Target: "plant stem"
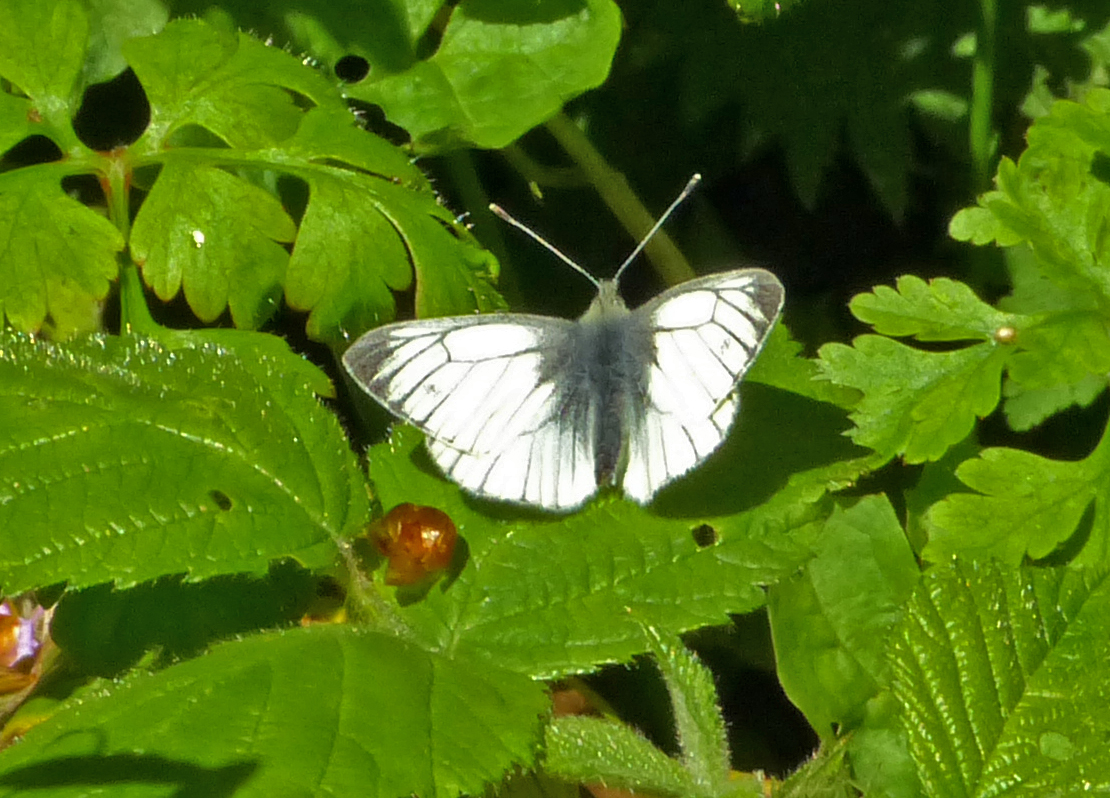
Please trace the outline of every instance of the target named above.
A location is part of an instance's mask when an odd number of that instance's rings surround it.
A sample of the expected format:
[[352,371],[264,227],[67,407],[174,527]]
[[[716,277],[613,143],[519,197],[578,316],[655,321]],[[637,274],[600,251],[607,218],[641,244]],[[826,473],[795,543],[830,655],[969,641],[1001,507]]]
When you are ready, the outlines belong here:
[[976,193],[989,189],[997,141],[997,136],[992,127],[994,61],[995,57],[995,40],[997,29],[997,0],[980,0],[981,21],[976,40],[976,50],[973,62],[972,97],[969,120],[970,149],[973,163],[974,189]]
[[[655,220],[629,185],[624,175],[612,168],[575,123],[562,112],[546,123],[547,129],[580,168],[587,181],[593,186],[634,240],[639,241],[653,226]],[[674,285],[692,278],[695,273],[672,239],[661,230],[646,247],[645,252],[654,267],[667,284]]]

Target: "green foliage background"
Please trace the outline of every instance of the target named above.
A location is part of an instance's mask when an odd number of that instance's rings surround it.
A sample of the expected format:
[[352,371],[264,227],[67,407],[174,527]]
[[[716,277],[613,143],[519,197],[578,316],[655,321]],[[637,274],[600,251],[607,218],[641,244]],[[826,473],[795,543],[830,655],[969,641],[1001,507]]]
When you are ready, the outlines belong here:
[[[5,706],[0,795],[352,795],[567,794],[594,783],[668,795],[1061,795],[1110,790],[1110,655],[1107,376],[1110,371],[1110,11],[1100,4],[804,3],[437,0],[272,5],[50,0],[0,0],[0,587],[54,606],[51,634],[62,654],[27,702]],[[787,313],[744,385],[742,418],[718,455],[642,509],[610,491],[573,516],[554,516],[473,500],[435,472],[414,429],[393,427],[345,384],[333,358],[362,331],[397,318],[518,309],[573,315],[585,306],[590,288],[496,225],[485,208],[495,198],[597,272],[618,261],[694,170],[707,184],[627,288],[630,296],[756,256],[787,284]],[[363,557],[357,539],[382,511],[404,502],[436,506],[452,516],[462,541],[443,579],[401,589],[384,586],[381,557]],[[814,736],[775,750],[773,728],[793,716],[785,701],[757,713],[730,713],[727,698],[746,689],[739,668],[776,682]],[[549,691],[591,673],[599,715],[553,716]],[[639,713],[647,737],[623,721]]]

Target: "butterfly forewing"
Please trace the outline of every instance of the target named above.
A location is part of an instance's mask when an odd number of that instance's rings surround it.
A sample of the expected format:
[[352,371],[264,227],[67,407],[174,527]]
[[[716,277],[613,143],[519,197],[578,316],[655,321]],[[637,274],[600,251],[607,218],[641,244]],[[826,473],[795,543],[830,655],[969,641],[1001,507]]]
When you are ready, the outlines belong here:
[[735,388],[757,356],[782,308],[783,289],[776,277],[761,269],[750,269],[723,273],[688,282],[668,291],[635,311],[634,316],[646,318],[644,324],[651,332],[655,359],[647,365],[646,395],[642,411],[627,422],[626,464],[622,484],[625,494],[644,504],[664,485],[693,468],[722,443],[740,407]]
[[439,467],[461,487],[478,495],[557,509],[570,509],[580,505],[596,491],[593,411],[566,394],[564,381],[552,378],[549,362],[553,353],[564,351],[572,322],[544,317],[509,314],[496,316],[437,319],[389,325],[369,332],[348,349],[343,362],[360,386],[391,412],[425,431],[428,451]]

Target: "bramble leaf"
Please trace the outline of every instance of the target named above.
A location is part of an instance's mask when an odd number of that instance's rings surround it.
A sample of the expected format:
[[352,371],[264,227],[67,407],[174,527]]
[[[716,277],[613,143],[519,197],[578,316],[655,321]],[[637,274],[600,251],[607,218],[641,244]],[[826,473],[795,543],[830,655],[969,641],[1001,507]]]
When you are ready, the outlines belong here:
[[334,416],[321,406],[301,376],[303,365],[287,368],[280,359],[260,358],[246,366],[235,354],[210,345],[169,350],[151,340],[99,337],[50,346],[9,334],[0,350],[0,580],[10,593],[67,580],[74,587],[109,581],[131,584],[166,574],[183,573],[194,579],[225,573],[265,571],[272,559],[291,556],[311,568],[329,564],[336,554],[336,539],[359,528],[369,515],[362,475]]
[[613,720],[579,716],[554,718],[546,728],[544,770],[575,783],[600,782],[612,787],[641,790],[654,794],[675,795],[694,795],[695,786],[689,773],[674,759],[668,756],[630,726]]
[[299,794],[359,795],[388,798],[402,794],[441,798],[477,793],[514,765],[530,766],[548,701],[542,685],[488,663],[446,658],[395,638],[336,625],[320,625],[220,644],[208,653],[151,675],[135,676],[122,685],[105,685],[29,732],[19,746],[6,752],[0,766],[0,796],[79,783],[91,789],[122,784],[162,795],[170,784],[184,794],[255,796]]
[[1109,788],[1110,754],[1104,742],[1110,733],[1110,673],[1103,665],[1110,654],[1110,591],[1104,572],[1036,569],[1021,571],[997,564],[979,566],[958,564],[930,568],[911,602],[893,644],[892,663],[896,675],[895,694],[902,706],[903,724],[925,795],[983,795],[1011,791],[1024,795],[1077,794]]

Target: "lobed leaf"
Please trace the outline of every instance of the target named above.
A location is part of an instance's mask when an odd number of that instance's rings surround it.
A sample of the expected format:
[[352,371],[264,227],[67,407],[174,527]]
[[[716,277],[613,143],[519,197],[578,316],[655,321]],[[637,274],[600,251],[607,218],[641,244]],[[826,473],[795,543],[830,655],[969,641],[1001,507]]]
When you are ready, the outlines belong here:
[[117,795],[163,795],[174,786],[182,794],[256,796],[303,794],[361,795],[384,798],[402,795],[453,798],[461,793],[476,794],[514,765],[529,766],[540,731],[539,718],[548,704],[542,685],[489,664],[446,658],[385,635],[361,633],[346,626],[320,625],[220,644],[207,654],[150,675],[138,676],[78,701],[33,730],[0,761],[0,794],[68,795],[110,789]]
[[[930,539],[922,554],[938,563],[958,553],[976,556],[989,555],[1016,566],[1026,557],[1041,559],[1053,553],[1081,531],[1072,553],[1080,564],[1100,566],[1110,562],[1110,511],[1104,499],[1110,489],[1110,440],[1105,434],[1097,448],[1085,459],[1073,462],[1055,461],[1028,452],[1004,448],[985,449],[976,459],[965,461],[955,472],[962,482],[979,493],[955,493],[931,507],[924,520]],[[1093,505],[1090,524],[1080,523]]]
[[850,305],[853,315],[874,327],[877,332],[892,336],[912,336],[922,341],[990,340],[999,328],[1015,324],[1013,318],[982,302],[966,284],[945,278],[936,278],[927,282],[913,275],[903,275],[897,279],[896,288],[876,286],[871,293],[859,294],[853,298]]
[[907,609],[892,648],[896,695],[902,706],[903,724],[924,791],[929,796],[1007,794],[1014,795],[1077,794],[1110,788],[1110,755],[1104,743],[1110,731],[1110,679],[1103,665],[1110,650],[1110,593],[1104,573],[1063,569],[1022,571],[1001,565],[956,564],[931,568]]
[[321,407],[297,368],[285,367],[280,359],[261,358],[247,366],[233,353],[209,345],[171,350],[149,340],[99,337],[51,346],[9,334],[0,352],[0,580],[9,594],[65,580],[74,587],[113,580],[126,585],[167,574],[186,573],[192,579],[241,571],[263,572],[273,558],[292,557],[313,568],[328,564],[335,555],[336,540],[364,524],[368,508],[361,473],[333,415]]
[[1092,87],[1081,103],[1063,100],[1053,103],[1048,113],[1036,119],[1027,134],[1028,147],[1016,164],[1006,158],[999,164],[995,190],[980,196],[977,207],[963,210],[951,221],[950,232],[955,238],[981,244],[992,240],[1005,247],[1026,243],[1031,246],[1045,277],[1057,286],[1074,292],[1093,292],[1103,307],[1110,298],[1110,280],[1107,276],[1105,235],[1110,211],[1110,187],[1099,177],[1095,165],[1110,153],[1110,90]]
[[96,212],[68,196],[61,186],[63,172],[59,166],[43,165],[36,168],[10,171],[0,174],[0,308],[14,326],[24,331],[37,331],[49,320],[59,337],[97,328],[99,319],[93,307],[107,296],[109,284],[118,274],[116,255],[124,246],[124,238],[113,225]]
[[819,353],[819,365],[824,376],[836,383],[861,390],[864,395],[850,415],[856,426],[849,434],[858,444],[872,448],[885,459],[901,454],[907,462],[916,463],[939,459],[947,450],[970,433],[977,417],[987,416],[998,405],[1002,371],[1012,351],[992,341],[949,352],[924,352],[880,336],[864,335],[855,339],[851,347],[836,343],[823,346]]
[[176,19],[155,35],[131,39],[123,44],[122,52],[141,82],[151,106],[150,124],[133,147],[136,153],[156,153],[172,141],[174,133],[190,125],[205,128],[235,149],[272,146],[289,139],[297,130],[304,113],[297,105],[295,94],[303,95],[317,105],[337,108],[341,101],[338,91],[317,71],[309,69],[284,51],[263,44],[247,34],[224,30],[198,19]]
[[130,245],[132,257],[142,266],[144,277],[161,300],[171,300],[183,286],[190,307],[201,321],[211,323],[230,305],[232,319],[239,328],[254,329],[269,320],[277,308],[289,255],[281,244],[291,242],[296,234],[296,225],[272,194],[222,170],[210,166],[171,162],[164,168],[135,218]]

